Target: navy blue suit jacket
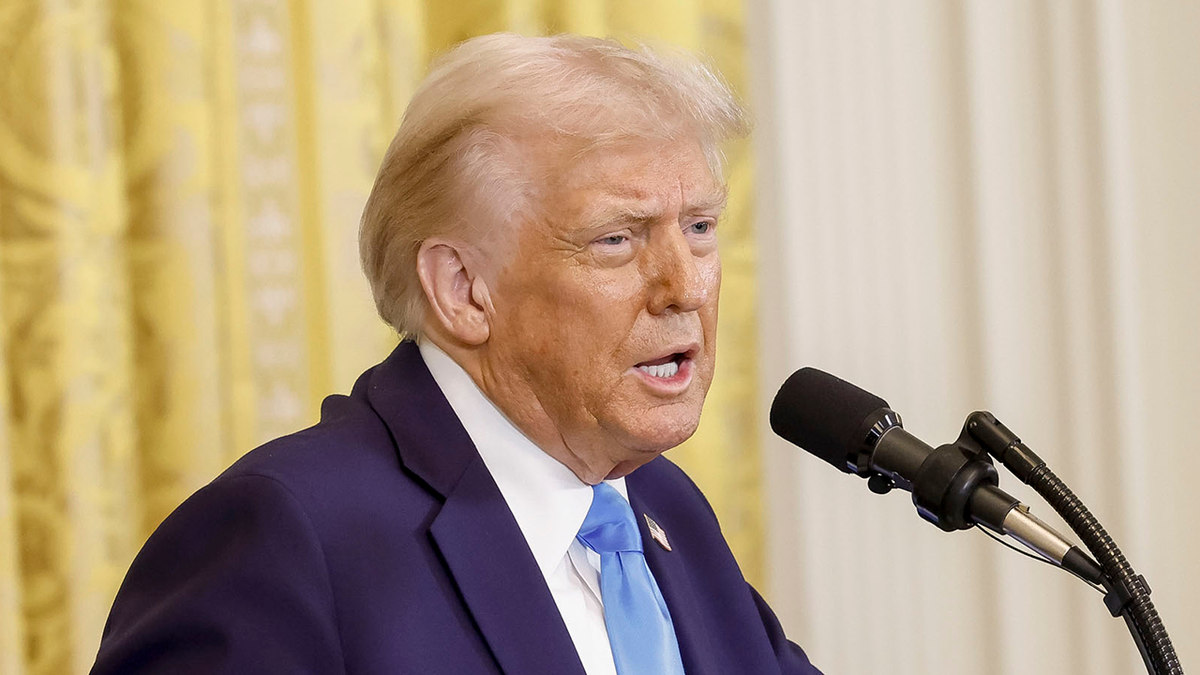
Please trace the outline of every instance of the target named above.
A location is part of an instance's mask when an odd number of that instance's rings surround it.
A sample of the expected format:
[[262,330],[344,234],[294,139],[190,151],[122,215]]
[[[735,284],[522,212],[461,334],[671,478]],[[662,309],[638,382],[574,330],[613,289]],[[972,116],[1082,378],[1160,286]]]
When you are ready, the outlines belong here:
[[[331,396],[323,402],[320,424],[253,450],[179,507],[153,534],[131,566],[111,611],[92,673],[223,673],[552,674],[585,675],[567,629],[517,524],[470,439],[430,375],[413,343],[402,343],[386,361],[363,374],[349,396]],[[669,534],[672,552],[653,543],[640,517],[647,560],[670,608],[687,674],[818,674],[799,647],[789,642],[766,603],[744,580],[705,498],[681,470],[660,456],[626,478],[634,512],[649,515]]]

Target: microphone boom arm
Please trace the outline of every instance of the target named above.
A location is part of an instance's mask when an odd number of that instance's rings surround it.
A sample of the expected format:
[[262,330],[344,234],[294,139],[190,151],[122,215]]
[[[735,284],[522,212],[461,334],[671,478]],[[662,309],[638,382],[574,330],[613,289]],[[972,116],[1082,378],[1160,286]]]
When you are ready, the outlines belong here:
[[1099,562],[1104,575],[1101,582],[1107,592],[1105,603],[1113,617],[1123,616],[1150,675],[1183,675],[1183,670],[1164,626],[1150,598],[1150,589],[1143,576],[1135,573],[1114,541],[1078,497],[1049,469],[1048,465],[990,412],[978,411],[969,415],[964,426],[964,436],[969,436],[972,443],[996,458],[1020,480],[1033,488],[1068,524]]

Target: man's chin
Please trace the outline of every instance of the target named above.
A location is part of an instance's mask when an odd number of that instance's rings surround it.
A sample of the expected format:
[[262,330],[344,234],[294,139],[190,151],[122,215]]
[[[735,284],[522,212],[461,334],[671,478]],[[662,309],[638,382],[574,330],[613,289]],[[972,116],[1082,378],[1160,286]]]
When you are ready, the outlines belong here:
[[650,438],[639,435],[635,437],[635,444],[625,445],[625,457],[616,464],[606,479],[613,479],[626,476],[665,452],[681,444],[693,435],[695,426],[689,431],[666,433]]
[[634,429],[629,429],[626,447],[640,455],[651,455],[650,459],[683,443],[695,433],[699,424],[698,415],[688,415],[677,418],[653,419],[646,420],[647,424],[643,424]]

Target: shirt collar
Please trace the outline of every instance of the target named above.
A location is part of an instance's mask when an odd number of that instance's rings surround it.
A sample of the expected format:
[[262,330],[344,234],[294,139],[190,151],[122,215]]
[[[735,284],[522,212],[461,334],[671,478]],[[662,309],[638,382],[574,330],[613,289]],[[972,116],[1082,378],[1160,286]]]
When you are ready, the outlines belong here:
[[[426,366],[472,440],[515,518],[543,575],[548,577],[562,561],[584,521],[592,501],[592,489],[563,464],[539,448],[521,431],[483,394],[470,376],[448,355],[430,341],[419,340],[419,349]],[[606,481],[628,500],[624,478]]]

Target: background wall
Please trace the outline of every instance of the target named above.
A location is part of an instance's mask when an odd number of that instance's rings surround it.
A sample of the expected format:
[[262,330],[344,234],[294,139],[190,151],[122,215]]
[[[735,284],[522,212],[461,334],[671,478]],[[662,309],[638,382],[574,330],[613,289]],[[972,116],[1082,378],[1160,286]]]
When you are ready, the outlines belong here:
[[[1085,499],[1155,590],[1153,597],[1185,666],[1200,660],[1200,591],[1194,574],[1200,543],[1194,529],[1200,506],[1192,475],[1200,443],[1190,429],[1200,407],[1200,117],[1200,4],[1178,2],[924,2],[764,0],[751,5],[754,98],[758,111],[762,399],[767,402],[788,373],[805,364],[831,371],[886,398],[918,436],[937,443],[953,440],[970,410],[989,408],[1027,441]],[[917,518],[906,493],[872,496],[861,482],[773,438],[765,444],[770,595],[785,624],[825,672],[846,675],[874,673],[1144,673],[1123,623],[1108,617],[1100,596],[1061,572],[1017,556],[975,532],[944,534]],[[1009,476],[1001,481],[1049,521],[1050,510]]]
[[[737,0],[454,0],[5,0],[0,3],[0,440],[0,675],[82,673],[89,669],[116,588],[145,536],[183,499],[256,444],[315,422],[321,396],[349,389],[358,373],[387,354],[396,340],[377,319],[357,262],[356,225],[384,149],[430,56],[469,36],[501,30],[535,33],[566,31],[657,41],[705,52],[736,86],[745,78],[742,8]],[[757,452],[754,302],[749,144],[729,148],[734,205],[724,228],[726,269],[721,339],[723,359],[700,434],[672,454],[705,486],[750,577],[762,576],[762,520]]]

